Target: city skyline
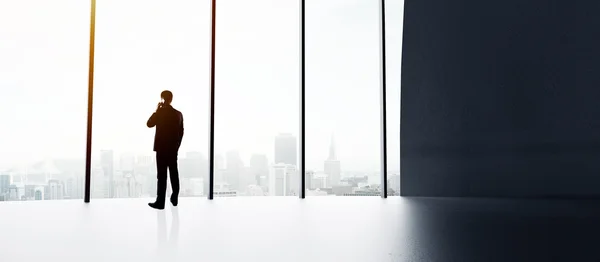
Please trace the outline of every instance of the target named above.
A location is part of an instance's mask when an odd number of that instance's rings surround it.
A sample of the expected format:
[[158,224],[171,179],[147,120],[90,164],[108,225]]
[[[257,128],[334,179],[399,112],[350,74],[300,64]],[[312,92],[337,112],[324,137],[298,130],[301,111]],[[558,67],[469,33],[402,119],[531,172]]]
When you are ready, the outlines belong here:
[[[275,153],[271,154],[264,152],[256,152],[245,154],[243,158],[239,150],[235,149],[231,149],[223,152],[215,152],[215,162],[219,162],[219,158],[223,159],[227,152],[236,152],[240,154],[240,158],[244,166],[251,166],[251,161],[253,156],[265,156],[269,165],[279,164],[274,157],[269,157],[269,155],[275,155]],[[116,154],[119,158],[122,156],[147,157],[155,157],[155,152],[151,151],[143,152],[121,151],[110,149],[98,149],[97,152],[93,152],[92,163],[98,163],[102,161],[102,153],[112,152],[114,158]],[[28,167],[43,162],[56,160],[77,161],[84,163],[85,159],[84,157],[78,158],[62,158],[49,158],[37,159],[17,164],[0,166],[0,172],[10,169]],[[199,154],[203,160],[208,160],[208,154],[199,150],[192,150],[184,151],[180,150],[180,156],[185,156],[188,154]],[[336,150],[331,143],[325,151],[330,155],[323,160],[338,160]],[[307,171],[324,171],[322,163],[311,166],[307,166]],[[353,169],[350,171],[359,172],[372,172],[377,170],[369,169]],[[388,167],[388,171],[395,172],[400,170]],[[332,159],[332,151],[334,156]]]
[[[296,165],[268,159],[265,154],[253,154],[247,163],[234,151],[229,151],[225,156],[225,164],[216,168],[215,185],[216,196],[298,196],[299,177]],[[41,161],[32,166],[18,167],[7,170],[0,170],[0,201],[78,199],[83,197],[84,167],[84,159],[76,160],[57,165],[59,160],[51,160]],[[155,190],[155,158],[151,155],[138,155],[127,153],[119,154],[112,150],[100,150],[100,158],[92,161],[92,173],[91,190],[93,198],[150,197]],[[379,180],[375,177],[382,175],[375,172],[364,172],[341,169],[337,156],[333,134],[328,148],[329,156],[323,160],[324,169],[307,169],[307,191],[309,196],[344,195],[377,195]],[[180,157],[180,172],[182,180],[182,196],[204,196],[207,189],[208,159],[198,151],[183,152]],[[284,143],[273,149],[288,155],[289,150],[296,150],[294,143]],[[399,186],[399,175],[394,174],[388,178],[391,186]],[[279,134],[275,140],[283,138],[287,142],[293,141],[297,139],[289,134]]]

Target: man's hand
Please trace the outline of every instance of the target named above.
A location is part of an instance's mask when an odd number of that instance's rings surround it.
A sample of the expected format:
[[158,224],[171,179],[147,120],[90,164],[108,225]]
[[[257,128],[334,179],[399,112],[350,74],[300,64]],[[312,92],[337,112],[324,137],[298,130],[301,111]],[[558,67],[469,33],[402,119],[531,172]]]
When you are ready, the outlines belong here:
[[161,102],[159,102],[157,106],[156,112],[157,111],[162,107],[163,103]]

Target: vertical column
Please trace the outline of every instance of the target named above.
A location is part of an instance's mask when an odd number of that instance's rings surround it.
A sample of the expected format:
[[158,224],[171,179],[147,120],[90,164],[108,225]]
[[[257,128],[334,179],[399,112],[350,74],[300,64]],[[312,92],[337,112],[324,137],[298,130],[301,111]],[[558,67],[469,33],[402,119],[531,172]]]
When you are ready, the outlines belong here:
[[386,48],[385,25],[385,0],[380,0],[380,40],[381,44],[380,49],[380,89],[380,103],[381,107],[380,111],[381,133],[381,198],[387,198],[388,185],[387,180],[387,113],[386,80]]
[[88,101],[87,124],[86,149],[86,154],[85,185],[84,202],[89,204],[91,196],[91,163],[92,141],[92,130],[93,94],[94,74],[95,28],[96,4],[96,0],[91,0],[90,28],[89,53],[89,60],[88,83]]
[[209,164],[208,199],[211,200],[214,198],[214,174],[215,170],[214,147],[214,134],[215,100],[215,66],[216,32],[216,0],[211,0],[211,50],[210,73],[209,108],[210,115],[209,118]]
[[299,39],[300,53],[299,51],[300,59],[300,64],[299,69],[300,73],[299,78],[299,121],[299,166],[298,171],[300,175],[299,192],[300,199],[305,199],[306,189],[306,181],[305,158],[305,0],[300,0],[300,26],[299,31],[300,35]]

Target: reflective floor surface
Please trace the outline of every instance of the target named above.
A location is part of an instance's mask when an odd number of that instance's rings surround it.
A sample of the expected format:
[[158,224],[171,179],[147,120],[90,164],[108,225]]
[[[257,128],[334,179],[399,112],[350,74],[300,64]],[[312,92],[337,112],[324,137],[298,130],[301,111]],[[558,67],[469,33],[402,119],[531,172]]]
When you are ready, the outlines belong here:
[[169,207],[162,211],[151,210],[146,204],[149,199],[119,199],[93,200],[89,205],[79,201],[0,202],[0,261],[145,261],[325,261],[332,262],[359,261],[363,262],[413,261],[600,261],[600,201],[466,199],[378,197],[312,197],[302,200],[292,197],[237,197],[209,201],[204,198],[182,198],[178,208]]

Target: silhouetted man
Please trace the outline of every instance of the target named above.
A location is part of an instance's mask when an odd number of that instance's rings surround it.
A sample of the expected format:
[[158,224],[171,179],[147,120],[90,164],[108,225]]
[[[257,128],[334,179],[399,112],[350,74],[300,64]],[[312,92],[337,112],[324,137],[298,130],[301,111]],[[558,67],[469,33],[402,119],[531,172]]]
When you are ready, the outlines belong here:
[[182,113],[172,107],[171,104],[173,97],[172,92],[166,90],[161,93],[162,102],[158,104],[156,112],[152,114],[146,125],[150,128],[156,126],[156,130],[154,144],[154,151],[156,151],[157,175],[157,197],[155,202],[147,204],[151,207],[157,209],[164,209],[166,197],[167,179],[167,169],[169,170],[172,188],[172,194],[170,198],[171,203],[176,207],[178,203],[179,188],[180,190],[177,162],[177,158],[179,147],[180,147],[184,131]]

